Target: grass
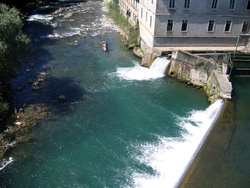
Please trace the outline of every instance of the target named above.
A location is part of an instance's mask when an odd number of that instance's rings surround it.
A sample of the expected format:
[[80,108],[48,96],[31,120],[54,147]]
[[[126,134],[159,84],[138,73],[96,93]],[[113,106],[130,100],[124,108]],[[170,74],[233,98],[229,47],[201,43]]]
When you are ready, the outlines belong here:
[[139,47],[138,41],[139,33],[138,34],[139,28],[139,23],[138,23],[134,26],[133,26],[129,23],[128,18],[124,16],[121,12],[119,5],[112,1],[109,1],[107,5],[108,9],[108,13],[114,21],[115,23],[119,25],[120,28],[125,30],[128,34],[128,41],[126,41],[130,44],[135,44],[135,46]]

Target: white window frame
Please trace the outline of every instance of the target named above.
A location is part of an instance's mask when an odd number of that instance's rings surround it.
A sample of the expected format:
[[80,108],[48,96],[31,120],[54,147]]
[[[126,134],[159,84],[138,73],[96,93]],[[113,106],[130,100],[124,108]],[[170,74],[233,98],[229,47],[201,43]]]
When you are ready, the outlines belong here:
[[[190,9],[191,0],[184,0],[184,9]],[[188,8],[187,6],[188,4]],[[186,6],[186,7],[185,8],[185,6]]]
[[211,10],[212,9],[213,10],[217,10],[218,8],[218,1],[220,0],[212,0]]
[[[226,20],[225,27],[224,28],[224,32],[228,33],[231,32],[232,24],[233,23],[232,20]],[[226,31],[227,22],[230,21],[231,22],[230,25],[229,31]]]
[[[207,32],[214,32],[215,28],[215,20],[209,20],[208,23]],[[211,31],[209,30],[210,26],[210,21],[213,21],[213,26]]]
[[169,9],[175,9],[176,8],[176,4],[175,0],[169,0]]
[[[167,32],[173,32],[174,24],[174,20],[172,19],[168,19],[167,22],[166,28]],[[168,30],[168,24],[169,20],[172,20],[172,30]]]
[[[231,10],[235,10],[237,0],[229,0],[229,8],[227,9]],[[232,1],[234,1],[233,8],[231,5]]]
[[[188,23],[189,20],[187,19],[183,19],[181,23],[182,23],[181,26],[181,32],[185,32],[184,33],[188,31],[188,25],[189,21]],[[186,24],[186,30],[182,30],[182,28],[184,21],[188,21],[186,22],[187,26]]]

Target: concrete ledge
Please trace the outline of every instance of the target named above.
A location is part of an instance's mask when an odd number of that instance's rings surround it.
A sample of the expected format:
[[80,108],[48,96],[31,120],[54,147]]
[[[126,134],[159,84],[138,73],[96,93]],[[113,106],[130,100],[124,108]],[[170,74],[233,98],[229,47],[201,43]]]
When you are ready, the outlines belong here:
[[[212,47],[208,46],[179,46],[177,47],[153,47],[153,51],[161,54],[162,52],[171,51],[175,51],[179,50],[184,51],[190,51],[188,52],[197,51],[203,52],[210,51],[215,51],[219,52],[230,51],[235,51],[236,49],[236,47],[234,46],[217,47],[215,46]],[[246,46],[239,46],[237,49],[239,51],[244,51],[245,47]]]
[[228,77],[228,75],[218,74],[218,72],[217,71],[213,71],[215,72],[215,76],[217,77],[217,80],[220,86],[220,97],[226,99],[231,99],[232,86],[231,82],[229,82]]

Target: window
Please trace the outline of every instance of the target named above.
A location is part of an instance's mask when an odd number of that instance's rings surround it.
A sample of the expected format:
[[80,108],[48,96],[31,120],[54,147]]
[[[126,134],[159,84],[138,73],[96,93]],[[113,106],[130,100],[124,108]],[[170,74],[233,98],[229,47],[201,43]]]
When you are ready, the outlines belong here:
[[247,6],[247,10],[250,10],[250,0],[248,0]]
[[231,20],[227,20],[226,23],[225,28],[225,32],[230,32],[231,28],[231,25],[232,21]]
[[187,30],[187,28],[188,20],[182,20],[182,25],[181,30],[182,32],[186,32]]
[[168,20],[167,23],[167,31],[173,31],[173,20]]
[[235,8],[235,0],[230,0],[229,8],[230,10],[234,10]]
[[175,0],[169,0],[169,8],[175,8]]
[[152,16],[150,16],[150,29],[152,26]]
[[143,16],[143,8],[141,8],[141,19]]
[[190,0],[185,0],[184,4],[184,8],[190,8]]
[[153,5],[153,0],[151,2]]
[[249,21],[244,21],[242,27],[242,33],[248,33],[249,29]]
[[214,30],[214,20],[209,20],[208,29],[209,32],[213,32]]
[[146,12],[145,22],[147,22],[147,19],[148,13]]
[[219,1],[215,0],[212,0],[212,9],[217,9],[217,2]]

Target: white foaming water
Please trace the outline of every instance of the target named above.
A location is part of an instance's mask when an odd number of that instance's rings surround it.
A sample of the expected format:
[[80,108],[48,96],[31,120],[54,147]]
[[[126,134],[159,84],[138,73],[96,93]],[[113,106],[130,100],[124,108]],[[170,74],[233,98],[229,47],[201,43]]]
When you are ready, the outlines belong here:
[[160,142],[156,143],[147,143],[142,145],[136,146],[136,149],[141,151],[142,155],[137,157],[140,163],[144,164],[153,168],[157,175],[153,175],[138,173],[133,174],[134,187],[149,188],[155,187],[160,188],[169,188],[178,186],[180,180],[192,162],[196,154],[200,148],[211,129],[219,114],[223,106],[223,100],[217,100],[214,104],[210,105],[205,111],[192,111],[189,117],[181,118],[179,116],[177,124],[183,129],[182,137],[176,138],[158,137]]
[[51,15],[35,14],[30,16],[29,16],[27,20],[28,21],[39,21],[44,22],[50,20],[54,19],[53,18],[53,16]]
[[154,79],[162,77],[163,77],[166,75],[153,71],[150,69],[140,66],[138,62],[134,62],[135,66],[133,67],[117,68],[117,72],[115,73],[119,78],[127,80],[147,80]]
[[150,68],[152,70],[161,74],[165,74],[166,72],[166,70],[170,62],[166,57],[158,57],[153,63]]
[[8,160],[4,159],[3,160],[2,165],[1,163],[0,171],[4,169],[8,164],[12,163],[13,159],[12,157],[8,157],[10,158]]

